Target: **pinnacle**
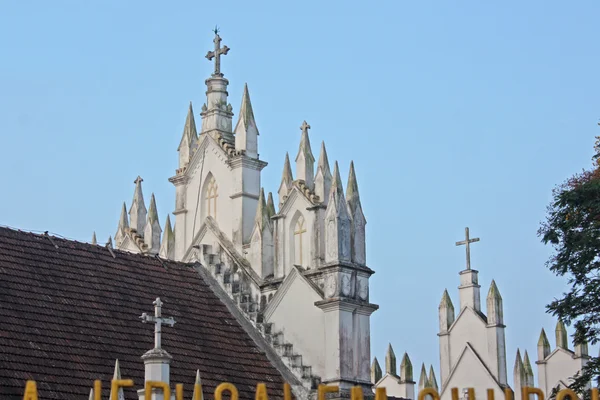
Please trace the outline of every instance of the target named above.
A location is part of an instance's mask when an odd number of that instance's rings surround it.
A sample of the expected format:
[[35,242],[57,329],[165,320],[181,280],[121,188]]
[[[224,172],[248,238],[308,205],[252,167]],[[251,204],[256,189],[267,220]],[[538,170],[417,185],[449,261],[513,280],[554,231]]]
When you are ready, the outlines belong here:
[[405,381],[412,381],[413,377],[413,373],[412,364],[409,357],[407,353],[405,352],[401,361],[400,368],[400,378]]
[[386,373],[390,374],[395,376],[397,372],[396,371],[396,357],[392,347],[391,342],[388,346],[388,347],[385,360],[386,362]]
[[453,304],[446,288],[443,293],[443,294],[439,307],[440,308],[444,307],[444,306],[449,308],[454,309]]
[[169,237],[173,235],[173,231],[170,220],[170,215],[167,215],[165,223],[165,228],[164,235],[165,237]]
[[[245,83],[241,106],[240,105],[239,120],[238,125],[242,123],[246,131],[251,123],[256,127],[255,119],[250,99],[247,83]],[[257,135],[259,134],[257,129]]]
[[430,365],[430,367],[428,379],[430,387],[434,388],[437,392],[438,389],[438,386],[434,370],[432,365]]
[[327,154],[324,141],[322,141],[320,150],[320,154],[318,162],[317,171],[317,173],[320,169],[324,177],[328,175],[331,176],[331,173]]
[[525,372],[524,369],[524,365],[521,356],[520,350],[518,348],[515,361],[514,372],[516,374],[522,374]]
[[153,222],[158,221],[158,216],[156,203],[154,193],[152,193],[151,198],[150,207],[148,213],[148,221],[151,223],[155,223]]
[[550,344],[544,329],[542,328],[538,342],[538,347],[541,346],[546,347],[550,347]]
[[376,357],[374,357],[371,367],[371,377],[372,383],[377,383],[382,377],[382,371],[379,363]]
[[94,389],[92,388],[91,387],[89,395],[88,400],[94,400]]
[[343,189],[337,161],[335,161],[333,174],[333,178],[331,188],[331,194],[332,194],[339,198],[344,196],[343,195]]
[[346,199],[353,212],[360,206],[360,200],[357,182],[353,161],[351,161],[350,166],[350,170],[348,178],[348,182],[346,192]]
[[533,371],[529,357],[527,351],[525,351],[523,359],[523,363],[524,371],[529,375],[533,377]]
[[269,218],[270,218],[276,214],[275,206],[274,203],[273,196],[271,192],[269,192],[268,196],[267,205],[267,209]]
[[124,229],[129,227],[128,219],[127,215],[127,211],[125,201],[123,204],[118,227],[120,229]]
[[429,387],[429,383],[426,370],[424,363],[423,362],[420,374],[419,385],[419,389]]
[[282,177],[282,181],[287,183],[286,184],[290,187],[293,180],[293,176],[291,168],[291,166],[289,158],[289,155],[286,151],[286,155],[284,163],[284,167]]
[[174,233],[172,228],[169,213],[166,218],[165,229],[163,233],[163,237],[159,251],[160,257],[167,259],[172,259],[174,250],[175,240]]
[[557,323],[555,331],[556,339],[556,346],[561,348],[568,349],[568,344],[567,331],[565,326],[563,322],[559,319]]
[[261,229],[264,227],[265,223],[268,223],[269,219],[269,213],[265,199],[264,188],[261,188],[259,196],[257,210],[255,218],[255,223],[258,224]]
[[301,154],[303,154],[307,162],[312,164],[315,160],[312,152],[308,133],[308,129],[311,126],[307,124],[305,120],[301,128],[302,132],[301,139],[297,156],[295,160],[297,162]]
[[92,237],[92,242],[90,242],[94,245],[97,245],[97,240],[95,231],[94,230]]
[[490,286],[490,288],[487,295],[488,299],[489,299],[493,298],[497,300],[502,301],[502,298],[499,291],[494,279],[491,283]]

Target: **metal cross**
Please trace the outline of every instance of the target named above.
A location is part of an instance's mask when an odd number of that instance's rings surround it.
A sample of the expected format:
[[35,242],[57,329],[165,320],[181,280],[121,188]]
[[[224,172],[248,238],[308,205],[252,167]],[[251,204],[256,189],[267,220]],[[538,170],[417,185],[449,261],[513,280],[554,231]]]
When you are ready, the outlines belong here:
[[303,131],[301,132],[308,134],[308,129],[312,128],[311,127],[306,121],[303,121],[303,123],[301,127],[299,128]]
[[213,41],[215,45],[214,51],[209,51],[205,57],[209,60],[215,59],[215,67],[214,71],[213,76],[224,76],[220,71],[220,55],[226,55],[230,49],[225,45],[221,48],[220,44],[222,39],[220,37],[218,33],[218,29],[216,27],[214,31],[215,33],[215,37]]
[[470,243],[478,242],[481,239],[477,238],[471,239],[469,237],[469,229],[467,226],[465,229],[465,240],[463,241],[456,242],[456,246],[465,245],[466,247],[466,256],[467,270],[471,270],[470,263]]
[[163,303],[160,298],[156,298],[156,300],[152,303],[155,307],[155,315],[153,316],[143,313],[140,317],[143,323],[150,322],[155,324],[155,348],[160,350],[161,346],[161,328],[162,324],[164,324],[172,327],[175,323],[175,321],[172,317],[164,318],[161,315],[161,311]]

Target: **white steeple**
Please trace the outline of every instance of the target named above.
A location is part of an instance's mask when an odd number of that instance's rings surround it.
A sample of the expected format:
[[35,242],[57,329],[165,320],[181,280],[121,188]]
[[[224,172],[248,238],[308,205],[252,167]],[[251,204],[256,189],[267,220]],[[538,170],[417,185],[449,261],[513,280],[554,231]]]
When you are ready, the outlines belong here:
[[177,150],[179,153],[179,169],[184,168],[189,162],[191,158],[196,147],[197,142],[198,138],[192,105],[192,103],[190,102],[188,111],[181,140]]
[[174,259],[175,243],[175,236],[171,224],[170,219],[170,215],[167,215],[165,224],[165,228],[159,253],[160,257],[172,260]]
[[129,229],[129,225],[128,221],[126,205],[124,201],[122,208],[117,231],[115,235],[115,240],[118,247],[122,242],[126,236]]
[[235,137],[235,146],[237,150],[243,150],[248,157],[253,158],[258,158],[258,137],[259,133],[256,124],[251,103],[247,84],[245,84],[244,89],[241,106],[240,105],[239,117],[234,131]]
[[148,248],[148,252],[151,254],[158,254],[160,250],[160,241],[162,230],[158,219],[158,215],[155,198],[154,194],[152,192],[150,207],[147,218],[147,222],[145,227],[144,236],[144,240]]
[[324,141],[322,141],[321,146],[319,158],[317,166],[317,171],[314,180],[314,189],[315,193],[319,198],[323,205],[327,205],[327,203],[331,186],[332,176],[330,169],[329,163]]
[[346,191],[346,199],[351,220],[351,258],[353,262],[363,265],[366,264],[366,254],[365,231],[366,220],[362,210],[354,165],[352,160],[350,164],[350,169]]
[[350,242],[350,219],[348,215],[348,209],[343,190],[337,160],[334,166],[332,186],[329,195],[329,199],[325,215],[325,227],[326,231],[325,242],[325,262],[351,261]]
[[286,152],[281,182],[278,192],[279,198],[279,206],[280,208],[289,195],[292,188],[293,177],[289,158],[289,154]]
[[132,204],[129,211],[130,219],[130,228],[136,230],[139,235],[144,235],[144,230],[146,222],[147,210],[145,206],[144,201],[141,184],[143,180],[139,175],[134,182],[136,186],[135,189]]
[[308,132],[309,126],[305,120],[300,128],[302,132],[301,139],[298,152],[295,160],[296,164],[296,172],[298,180],[303,180],[308,188],[312,190],[314,187],[314,164],[315,160],[311,148]]

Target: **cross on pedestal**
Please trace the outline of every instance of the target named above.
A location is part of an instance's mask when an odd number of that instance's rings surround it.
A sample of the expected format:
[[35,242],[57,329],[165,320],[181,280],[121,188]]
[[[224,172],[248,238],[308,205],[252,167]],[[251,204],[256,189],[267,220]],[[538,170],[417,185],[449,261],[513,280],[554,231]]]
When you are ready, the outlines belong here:
[[308,134],[308,129],[309,129],[312,127],[305,121],[304,120],[300,128],[301,130],[304,134]]
[[220,76],[224,75],[220,72],[220,61],[221,63],[220,56],[222,55],[226,55],[230,49],[225,45],[221,48],[220,44],[222,39],[220,37],[218,33],[218,29],[215,27],[214,34],[215,32],[215,37],[213,41],[215,46],[213,51],[209,51],[205,57],[209,60],[215,59],[215,63],[213,76]]
[[171,317],[165,318],[161,316],[161,311],[163,303],[160,299],[161,298],[157,298],[153,303],[155,307],[155,314],[154,316],[143,313],[140,317],[143,323],[151,322],[155,324],[155,349],[161,349],[161,326],[164,324],[172,327],[175,323],[175,320]]
[[469,237],[469,229],[467,226],[465,229],[465,240],[463,241],[456,242],[456,246],[465,245],[466,247],[466,256],[467,270],[471,270],[470,263],[470,243],[478,242],[481,239],[477,238],[471,239]]

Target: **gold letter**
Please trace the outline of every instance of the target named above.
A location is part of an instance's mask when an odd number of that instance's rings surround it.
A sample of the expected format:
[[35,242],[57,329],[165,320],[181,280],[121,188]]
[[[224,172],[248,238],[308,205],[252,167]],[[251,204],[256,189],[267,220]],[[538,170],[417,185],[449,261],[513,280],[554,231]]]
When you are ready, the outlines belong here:
[[[183,384],[176,384],[176,400],[183,400]],[[164,399],[167,400],[171,400],[169,399]]]
[[561,389],[558,393],[556,397],[556,400],[564,400],[564,398],[568,396],[570,400],[579,400],[576,393],[572,390],[567,388],[565,389]]
[[385,387],[377,387],[376,390],[375,396],[375,400],[387,400],[387,396],[386,389]]
[[494,400],[494,395],[495,397],[494,391],[493,389],[487,389],[487,400]]
[[130,379],[126,380],[121,379],[123,380],[112,380],[111,383],[111,389],[112,395],[110,400],[117,400],[117,397],[119,388],[124,387],[130,387],[134,386],[134,382]]
[[201,384],[196,384],[194,385],[193,400],[203,400],[203,397],[202,388]]
[[255,397],[255,400],[268,400],[267,389],[265,384],[264,383],[261,383],[257,384],[257,385]]
[[[505,396],[505,400],[513,400],[513,391],[509,388],[505,388],[504,391]],[[523,400],[525,400],[524,398]]]
[[23,400],[38,400],[38,394],[37,389],[36,382],[32,380],[28,380],[26,383],[25,391],[24,393]]
[[230,393],[230,400],[238,400],[239,394],[237,389],[233,384],[229,383],[221,383],[216,387],[214,395],[214,400],[222,400],[222,393],[227,389]]
[[451,399],[454,400],[459,400],[459,395],[458,388],[452,388],[451,391]]
[[537,400],[544,400],[544,395],[542,391],[538,388],[532,387],[523,387],[522,390],[522,400],[527,400],[529,399],[529,395],[534,394],[538,396]]
[[100,380],[95,380],[94,383],[94,400],[101,400],[101,387],[102,385]]
[[594,400],[599,400],[598,393],[598,388],[592,388],[591,391],[591,399]]
[[[147,381],[145,388],[145,400],[151,400],[152,396],[152,389],[159,388],[163,390],[163,396],[165,400],[170,400],[170,387],[165,382],[157,381]],[[116,393],[114,389],[113,392],[116,398]],[[119,382],[117,381],[113,381],[113,386],[115,382]],[[110,400],[117,400],[117,398]],[[133,381],[132,384],[133,386]]]
[[351,400],[364,400],[362,388],[359,386],[355,386],[351,388]]
[[[292,400],[291,388],[289,384],[290,383],[284,383],[284,400]],[[595,400],[599,400],[597,399],[592,399]]]
[[421,390],[419,394],[418,395],[418,400],[425,400],[425,396],[429,395],[431,396],[433,400],[440,400],[439,394],[438,393],[435,389],[431,388],[426,388],[422,390]]
[[333,386],[321,384],[319,384],[318,389],[318,400],[326,400],[326,393],[333,393],[338,392],[339,388],[338,386]]

